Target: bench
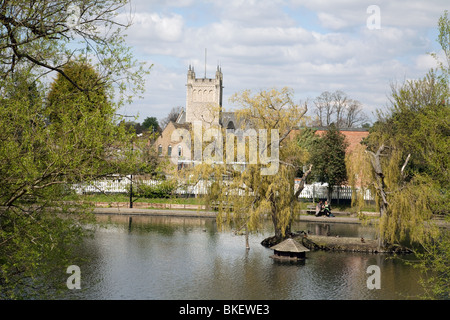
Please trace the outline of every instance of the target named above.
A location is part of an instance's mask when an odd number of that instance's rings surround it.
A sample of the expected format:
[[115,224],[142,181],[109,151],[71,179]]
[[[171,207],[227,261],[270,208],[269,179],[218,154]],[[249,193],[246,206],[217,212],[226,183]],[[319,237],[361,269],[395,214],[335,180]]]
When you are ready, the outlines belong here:
[[[220,202],[218,201],[212,201],[210,204],[211,209],[215,211],[218,211],[220,206]],[[226,203],[222,203],[222,208],[227,209],[233,210],[233,205],[225,202]]]
[[307,208],[307,214],[315,214],[316,212],[316,206],[314,205],[308,205]]

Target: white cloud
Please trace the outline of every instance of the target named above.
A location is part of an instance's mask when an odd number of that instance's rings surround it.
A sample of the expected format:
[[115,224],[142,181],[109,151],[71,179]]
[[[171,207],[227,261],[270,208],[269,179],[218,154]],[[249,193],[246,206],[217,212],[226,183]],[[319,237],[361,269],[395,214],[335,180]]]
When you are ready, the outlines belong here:
[[448,0],[434,0],[426,1],[418,0],[402,1],[380,0],[376,1],[370,0],[342,0],[338,1],[322,0],[293,0],[289,2],[294,6],[307,8],[314,11],[318,14],[328,18],[323,20],[324,23],[328,23],[336,28],[339,24],[330,22],[331,16],[342,22],[341,28],[350,26],[357,27],[366,24],[367,18],[372,14],[367,12],[367,8],[372,5],[376,5],[380,8],[381,22],[381,27],[386,26],[391,26],[415,28],[432,27],[436,26],[437,20],[444,10],[448,8]]
[[227,1],[214,1],[214,9],[219,17],[232,21],[237,24],[243,26],[268,26],[275,25],[284,27],[291,26],[294,22],[290,16],[282,10],[282,6],[286,3],[282,0],[231,0]]
[[[147,84],[148,93],[141,105],[148,105],[143,109],[162,119],[175,105],[184,105],[187,65],[194,64],[198,76],[204,76],[204,48],[208,49],[207,76],[213,76],[217,62],[221,64],[224,75],[224,104],[228,107],[227,97],[245,89],[257,90],[266,88],[287,86],[293,88],[301,99],[314,98],[323,91],[343,90],[350,96],[361,101],[371,110],[384,104],[392,81],[423,76],[431,66],[435,65],[426,52],[431,51],[435,39],[430,38],[430,30],[437,28],[437,20],[447,6],[447,2],[438,0],[426,2],[416,0],[405,2],[378,1],[381,12],[381,30],[369,30],[365,24],[369,14],[365,11],[372,1],[347,0],[339,1],[254,0],[250,1],[234,0],[218,2],[186,0],[182,3],[154,1],[147,5],[139,0],[134,18],[135,25],[129,30],[129,42],[143,58],[156,64]],[[295,14],[304,9],[310,18],[305,21],[315,21],[324,29],[312,28]]]
[[183,17],[177,14],[164,15],[156,13],[146,12],[138,12],[133,15],[132,20],[133,24],[128,31],[129,37],[136,45],[141,45],[148,41],[160,41],[173,42],[181,40],[183,34],[184,22]]
[[436,59],[429,54],[421,54],[423,55],[418,55],[415,59],[415,66],[416,68],[421,70],[428,69],[433,69],[437,68],[438,65]]
[[318,15],[319,20],[324,27],[329,29],[336,30],[344,28],[348,26],[349,26],[349,21],[338,17],[335,15],[329,13],[321,12]]

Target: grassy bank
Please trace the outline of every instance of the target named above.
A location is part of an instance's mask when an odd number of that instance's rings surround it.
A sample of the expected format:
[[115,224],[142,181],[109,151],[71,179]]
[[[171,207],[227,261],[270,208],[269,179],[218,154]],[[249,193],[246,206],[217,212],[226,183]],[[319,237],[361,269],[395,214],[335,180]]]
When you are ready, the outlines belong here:
[[[133,203],[153,203],[176,204],[184,204],[201,205],[205,204],[205,199],[201,198],[180,198],[176,197],[172,198],[139,198],[135,197],[137,198],[133,198]],[[88,202],[102,202],[111,203],[124,202],[129,203],[130,199],[129,195],[123,194],[93,194],[89,195],[83,195],[79,198],[77,200]],[[69,198],[65,200],[76,200],[72,198]]]
[[[207,199],[204,197],[200,197],[196,198],[190,197],[189,198],[183,197],[156,198],[133,197],[133,204],[145,203],[164,204],[187,205],[198,205],[200,206],[207,205]],[[96,203],[109,203],[112,205],[116,203],[129,203],[130,199],[128,195],[124,194],[92,194],[81,196],[81,201]],[[347,204],[341,204],[339,205],[332,205],[332,211],[341,212],[356,212],[356,209]],[[315,205],[315,203],[309,201],[305,202],[299,202],[300,210],[307,210],[308,206]],[[375,205],[369,205],[361,209],[362,211],[371,212],[377,212]],[[67,198],[66,200],[76,200]]]

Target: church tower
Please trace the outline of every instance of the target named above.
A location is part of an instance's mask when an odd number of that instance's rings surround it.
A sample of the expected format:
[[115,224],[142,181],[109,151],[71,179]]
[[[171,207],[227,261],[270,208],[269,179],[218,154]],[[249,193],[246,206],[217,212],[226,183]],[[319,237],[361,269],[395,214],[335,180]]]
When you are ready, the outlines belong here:
[[223,77],[220,66],[218,66],[216,71],[215,78],[206,78],[206,72],[205,74],[205,78],[196,78],[195,72],[193,67],[189,66],[187,77],[186,113],[186,122],[192,123],[196,121],[201,121],[208,124],[219,124],[219,121],[222,108],[223,86]]

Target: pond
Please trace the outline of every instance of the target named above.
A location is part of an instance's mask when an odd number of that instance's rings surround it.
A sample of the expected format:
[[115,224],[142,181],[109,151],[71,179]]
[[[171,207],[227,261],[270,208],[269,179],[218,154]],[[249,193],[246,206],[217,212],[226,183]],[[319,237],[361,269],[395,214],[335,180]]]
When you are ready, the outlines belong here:
[[[273,251],[259,244],[263,239],[273,234],[269,225],[263,233],[250,235],[250,250],[245,249],[245,237],[228,231],[219,231],[213,218],[196,218],[133,216],[131,226],[127,216],[101,215],[96,217],[101,227],[96,229],[94,237],[85,241],[82,252],[90,261],[80,266],[80,290],[65,290],[60,298],[64,299],[177,300],[224,300],[298,300],[302,299],[359,300],[375,300],[416,299],[423,292],[417,281],[420,272],[402,260],[414,259],[413,255],[404,255],[401,259],[385,254],[350,253],[315,251],[307,252],[305,261],[298,263],[278,262],[270,258]],[[371,238],[375,236],[373,228],[355,224],[319,223],[295,222],[293,230],[308,230],[313,234],[322,234]],[[367,283],[373,272],[368,272],[369,266],[379,266],[379,289],[369,289]]]

